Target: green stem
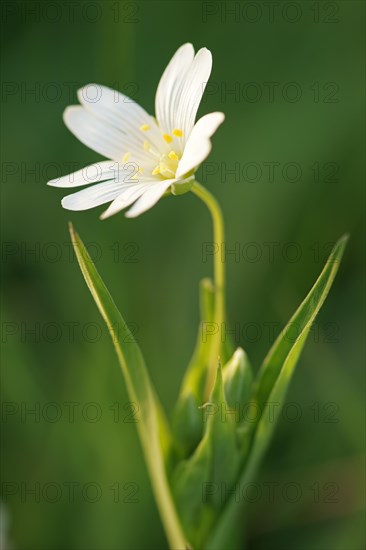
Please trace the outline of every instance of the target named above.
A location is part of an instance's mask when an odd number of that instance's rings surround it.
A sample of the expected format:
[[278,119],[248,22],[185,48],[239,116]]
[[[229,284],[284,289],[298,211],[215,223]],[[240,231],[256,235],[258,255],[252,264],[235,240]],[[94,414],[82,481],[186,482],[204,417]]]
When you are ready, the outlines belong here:
[[214,276],[215,298],[215,306],[214,319],[215,325],[218,329],[212,337],[213,341],[211,347],[210,362],[207,375],[205,393],[205,399],[208,400],[214,384],[219,354],[220,353],[221,333],[222,328],[225,317],[225,274],[224,263],[221,257],[221,247],[224,240],[224,223],[221,208],[217,200],[207,189],[197,182],[195,182],[190,190],[205,203],[209,210],[212,218],[213,226],[213,237],[215,246],[214,255]]

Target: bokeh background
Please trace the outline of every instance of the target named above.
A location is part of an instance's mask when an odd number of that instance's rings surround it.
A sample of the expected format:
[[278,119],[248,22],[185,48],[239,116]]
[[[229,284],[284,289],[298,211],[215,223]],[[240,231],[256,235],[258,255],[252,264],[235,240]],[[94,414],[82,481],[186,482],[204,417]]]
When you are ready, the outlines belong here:
[[363,290],[364,138],[364,3],[359,1],[233,2],[95,1],[60,2],[4,1],[2,11],[2,144],[3,308],[2,327],[3,375],[2,516],[1,535],[5,549],[145,549],[167,548],[147,476],[125,387],[109,337],[71,253],[67,224],[71,219],[86,243],[125,318],[133,327],[161,399],[170,415],[195,341],[198,321],[198,281],[212,272],[211,258],[203,256],[204,244],[212,240],[209,214],[193,194],[165,199],[137,220],[128,220],[121,214],[101,223],[98,218],[102,209],[81,213],[64,212],[59,203],[64,191],[46,187],[46,181],[101,159],[67,132],[61,116],[66,106],[76,102],[76,89],[92,81],[123,91],[153,113],[155,90],[163,70],[176,48],[186,41],[212,49],[214,63],[210,84],[199,114],[222,109],[227,119],[214,138],[213,152],[200,172],[201,181],[219,198],[226,218],[228,250],[236,249],[236,255],[226,255],[229,323],[257,369],[273,339],[313,284],[334,241],[347,231],[351,236],[342,267],[303,353],[288,394],[288,404],[254,489],[244,495],[250,512],[249,549],[357,550],[363,548],[364,482]]

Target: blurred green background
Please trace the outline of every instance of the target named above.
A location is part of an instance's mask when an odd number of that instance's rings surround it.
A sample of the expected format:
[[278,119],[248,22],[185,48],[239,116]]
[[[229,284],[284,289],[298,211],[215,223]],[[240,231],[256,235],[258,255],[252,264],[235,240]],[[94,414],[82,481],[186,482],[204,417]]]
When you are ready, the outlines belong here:
[[211,258],[204,262],[203,247],[212,240],[209,215],[193,194],[163,199],[155,208],[133,221],[120,214],[102,223],[97,217],[103,209],[71,214],[59,206],[64,191],[46,187],[46,181],[101,159],[69,134],[62,121],[64,107],[76,102],[76,89],[90,82],[106,84],[131,96],[153,114],[155,89],[168,60],[183,42],[210,48],[214,61],[210,84],[198,114],[223,110],[227,119],[215,136],[212,154],[200,170],[201,180],[220,200],[227,223],[227,248],[239,250],[239,256],[227,255],[229,325],[237,329],[237,344],[243,345],[257,369],[272,341],[316,279],[333,242],[345,232],[352,234],[341,270],[301,358],[287,398],[292,405],[282,417],[254,491],[247,494],[250,517],[249,549],[357,550],[363,548],[364,482],[363,292],[364,136],[364,2],[321,2],[106,2],[3,2],[2,171],[3,290],[2,345],[3,354],[2,537],[5,549],[145,549],[167,548],[149,484],[123,379],[110,340],[70,251],[67,222],[71,220],[94,255],[98,267],[125,318],[134,328],[155,385],[169,415],[173,408],[182,377],[194,344],[198,321],[198,281],[212,272]]

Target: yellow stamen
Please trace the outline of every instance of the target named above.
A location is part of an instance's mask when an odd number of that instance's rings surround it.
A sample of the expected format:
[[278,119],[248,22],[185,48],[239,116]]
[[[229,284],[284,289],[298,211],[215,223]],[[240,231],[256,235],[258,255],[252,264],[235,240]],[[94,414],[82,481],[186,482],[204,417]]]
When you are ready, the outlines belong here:
[[152,175],[156,175],[160,174],[160,167],[161,166],[157,165],[152,172]]
[[183,131],[179,129],[173,129],[172,134],[177,137],[182,137],[183,135]]
[[144,150],[147,151],[150,149],[150,143],[148,141],[144,141],[143,146]]
[[140,126],[140,130],[146,132],[144,131],[148,131],[150,129],[150,125],[146,124],[144,124]]
[[171,160],[179,160],[179,158],[177,154],[176,154],[174,150],[171,150],[168,155],[168,156],[170,159]]
[[127,163],[131,156],[131,153],[130,152],[126,152],[123,157],[122,160],[122,162]]
[[169,134],[163,134],[163,136],[164,140],[168,143],[170,143],[174,140],[173,139]]

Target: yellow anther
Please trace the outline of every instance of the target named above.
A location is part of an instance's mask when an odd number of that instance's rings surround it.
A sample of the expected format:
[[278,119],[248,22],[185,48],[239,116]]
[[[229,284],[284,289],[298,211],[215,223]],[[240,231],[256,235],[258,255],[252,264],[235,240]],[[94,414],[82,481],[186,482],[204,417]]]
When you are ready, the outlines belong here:
[[150,129],[150,125],[146,124],[144,124],[140,126],[140,130],[146,132],[144,131],[148,131]]
[[147,151],[150,149],[150,143],[148,141],[144,141],[143,146],[144,150]]
[[169,134],[163,134],[163,136],[164,140],[168,143],[170,143],[174,140],[173,139]]
[[172,160],[179,160],[179,158],[177,154],[176,154],[174,150],[171,150],[168,155],[169,159]]
[[131,153],[130,152],[126,152],[123,157],[122,160],[122,162],[127,163],[131,156]]
[[177,137],[182,137],[183,135],[183,131],[179,129],[173,129],[172,134]]
[[152,172],[152,175],[156,175],[160,174],[160,165],[157,165]]

